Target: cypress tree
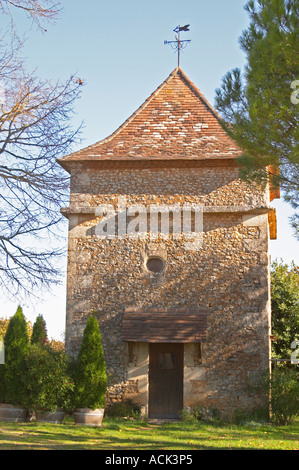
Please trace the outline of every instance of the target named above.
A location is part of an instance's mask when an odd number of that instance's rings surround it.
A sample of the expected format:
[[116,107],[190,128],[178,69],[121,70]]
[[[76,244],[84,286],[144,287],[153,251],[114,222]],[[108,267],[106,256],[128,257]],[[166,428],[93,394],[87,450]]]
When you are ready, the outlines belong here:
[[102,339],[99,326],[97,319],[91,316],[88,319],[84,332],[83,338],[78,357],[75,381],[75,401],[77,408],[90,408],[92,409],[103,408],[105,404],[105,395],[107,384],[106,368],[102,343]]
[[[0,403],[3,403],[5,400],[5,387],[4,380],[5,364],[0,363]],[[3,338],[1,335],[0,338],[1,345],[2,347],[2,342],[4,346]],[[5,356],[5,353],[4,354]]]
[[24,380],[25,360],[29,351],[29,340],[26,321],[21,307],[19,306],[15,314],[10,320],[4,339],[5,351],[5,359],[4,378],[5,392],[4,397],[6,402],[16,405],[21,405],[24,399],[26,393],[25,389]]
[[35,324],[34,322],[31,339],[31,344],[44,345],[48,342],[46,323],[42,315],[39,315],[36,319]]

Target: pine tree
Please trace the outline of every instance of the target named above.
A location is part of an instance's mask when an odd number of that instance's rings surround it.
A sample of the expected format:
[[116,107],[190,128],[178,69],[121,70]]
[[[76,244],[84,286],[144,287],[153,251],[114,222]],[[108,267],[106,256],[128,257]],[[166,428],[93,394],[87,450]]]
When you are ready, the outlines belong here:
[[90,408],[92,409],[103,408],[105,403],[105,395],[107,384],[107,378],[102,339],[97,319],[93,316],[89,316],[84,332],[83,338],[78,357],[75,380],[75,400],[77,408]]
[[[248,0],[244,8],[249,13],[250,23],[248,29],[244,31],[240,39],[240,46],[246,55],[247,61],[244,74],[237,68],[227,73],[223,79],[221,87],[216,90],[216,107],[224,119],[223,126],[243,150],[243,155],[239,160],[241,167],[240,175],[246,181],[264,185],[269,183],[275,189],[281,188],[285,200],[296,210],[299,206],[299,130],[298,126],[299,114],[299,68],[298,57],[299,41],[298,28],[299,6],[298,0]],[[299,238],[298,226],[299,214],[294,213],[292,223],[296,234]]]

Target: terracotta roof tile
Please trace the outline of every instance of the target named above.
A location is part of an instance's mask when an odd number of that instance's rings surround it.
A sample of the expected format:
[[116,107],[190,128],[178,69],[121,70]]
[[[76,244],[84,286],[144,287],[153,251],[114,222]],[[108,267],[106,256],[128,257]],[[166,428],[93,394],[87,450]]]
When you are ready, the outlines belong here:
[[240,155],[240,150],[236,144],[221,127],[220,117],[197,88],[189,79],[180,68],[176,68],[169,76],[132,116],[119,127],[115,132],[105,139],[61,159],[61,163],[71,160],[123,160],[158,159],[193,159],[234,158]]

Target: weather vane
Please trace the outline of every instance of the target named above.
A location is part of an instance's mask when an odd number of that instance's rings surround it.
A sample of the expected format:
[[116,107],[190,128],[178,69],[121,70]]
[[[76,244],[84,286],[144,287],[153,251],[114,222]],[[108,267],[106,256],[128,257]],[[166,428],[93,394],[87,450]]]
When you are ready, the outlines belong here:
[[164,44],[170,44],[173,49],[178,52],[178,68],[180,65],[180,51],[186,47],[188,43],[192,41],[190,40],[181,40],[180,37],[180,32],[183,31],[189,31],[189,25],[190,24],[183,26],[178,25],[173,31],[177,33],[175,37],[175,41],[164,41]]

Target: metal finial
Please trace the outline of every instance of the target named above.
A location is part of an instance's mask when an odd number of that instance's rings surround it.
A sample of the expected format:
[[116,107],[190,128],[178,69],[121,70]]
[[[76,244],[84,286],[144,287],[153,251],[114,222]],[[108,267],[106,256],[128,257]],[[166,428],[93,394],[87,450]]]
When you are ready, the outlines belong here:
[[180,37],[180,32],[183,31],[189,31],[189,25],[190,24],[183,26],[178,25],[173,31],[177,33],[175,37],[175,41],[164,41],[164,44],[170,44],[173,49],[178,52],[178,68],[180,65],[180,51],[188,45],[186,44],[192,41],[190,40],[181,40]]

